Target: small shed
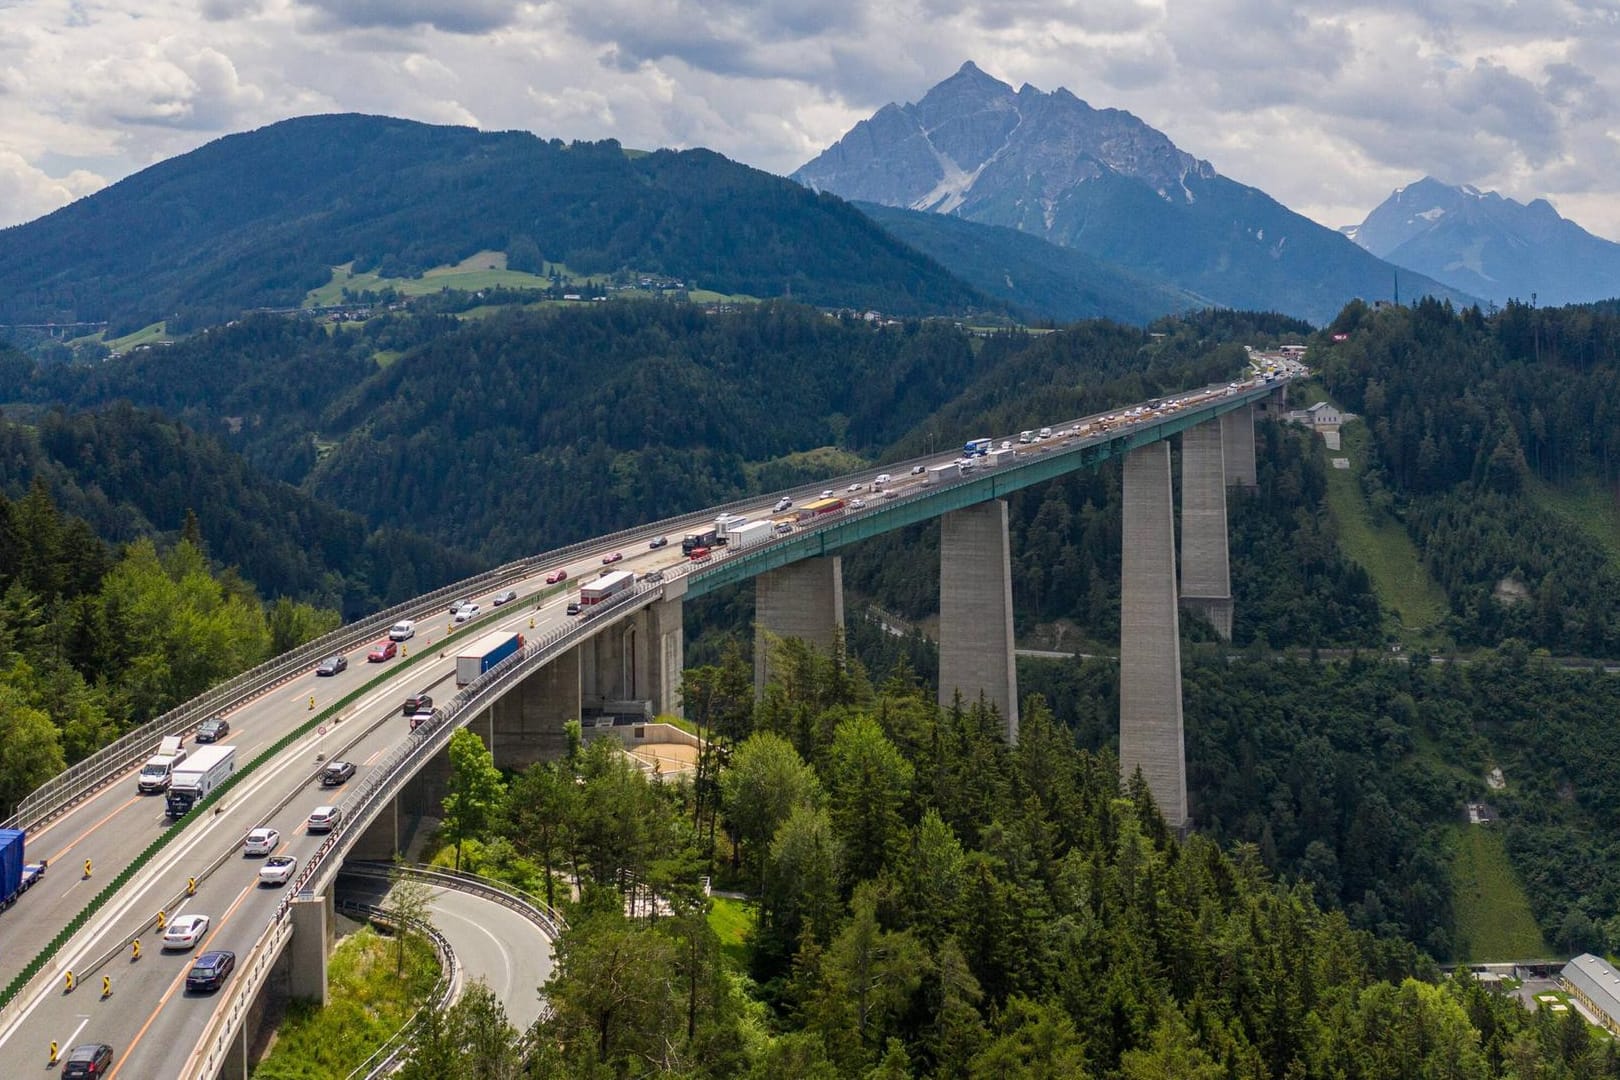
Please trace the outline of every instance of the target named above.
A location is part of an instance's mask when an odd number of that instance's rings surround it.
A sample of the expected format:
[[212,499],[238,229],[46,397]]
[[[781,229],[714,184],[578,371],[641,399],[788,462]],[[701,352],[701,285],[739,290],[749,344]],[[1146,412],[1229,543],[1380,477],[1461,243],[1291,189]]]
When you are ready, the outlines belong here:
[[1313,427],[1319,429],[1328,428],[1337,429],[1344,421],[1344,416],[1337,407],[1326,401],[1319,401],[1311,406],[1306,410],[1308,421]]

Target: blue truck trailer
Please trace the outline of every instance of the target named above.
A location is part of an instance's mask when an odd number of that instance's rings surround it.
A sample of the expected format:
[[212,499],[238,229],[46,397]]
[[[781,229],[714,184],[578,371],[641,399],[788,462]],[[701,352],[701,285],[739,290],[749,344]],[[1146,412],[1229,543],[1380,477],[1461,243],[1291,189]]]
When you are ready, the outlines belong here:
[[456,682],[458,687],[466,686],[503,660],[517,652],[524,644],[523,636],[511,631],[499,631],[484,636],[471,644],[456,657]]
[[44,861],[33,863],[25,862],[25,835],[23,831],[12,829],[0,829],[0,908],[8,907],[44,874],[46,865]]

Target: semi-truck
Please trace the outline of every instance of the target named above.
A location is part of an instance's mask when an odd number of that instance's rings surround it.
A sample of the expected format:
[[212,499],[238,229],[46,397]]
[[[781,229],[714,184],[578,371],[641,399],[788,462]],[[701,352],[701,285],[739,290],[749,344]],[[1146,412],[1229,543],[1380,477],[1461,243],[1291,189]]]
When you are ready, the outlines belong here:
[[955,461],[929,467],[925,473],[924,485],[932,485],[951,480],[961,476],[961,468]]
[[736,514],[722,514],[714,520],[717,543],[730,545],[733,541],[735,532],[750,520],[744,515]]
[[23,893],[45,874],[46,861],[31,863],[25,862],[25,834],[22,830],[10,829],[0,829],[0,908],[8,907]]
[[236,766],[236,749],[234,745],[216,745],[200,748],[184,762],[174,768],[166,802],[166,814],[171,819],[182,817],[233,774]]
[[689,556],[694,548],[716,546],[718,539],[718,530],[711,526],[692,533],[686,534],[682,541],[682,554]]
[[470,684],[503,660],[517,652],[524,644],[523,636],[513,631],[498,631],[486,635],[469,644],[456,656],[456,681],[459,688]]
[[586,606],[598,604],[629,588],[634,584],[635,576],[632,571],[616,571],[604,575],[581,587],[579,603]]
[[823,497],[807,503],[796,509],[798,521],[806,521],[841,510],[846,506],[845,500],[838,497]]
[[964,443],[963,454],[967,457],[981,456],[988,453],[994,444],[994,440],[988,437],[980,437]]
[[185,760],[187,753],[182,744],[182,736],[166,736],[161,739],[158,752],[144,764],[138,776],[138,791],[145,794],[160,793],[170,788],[173,768]]
[[774,523],[768,520],[760,520],[737,526],[731,533],[727,545],[734,550],[743,550],[770,539],[774,536]]

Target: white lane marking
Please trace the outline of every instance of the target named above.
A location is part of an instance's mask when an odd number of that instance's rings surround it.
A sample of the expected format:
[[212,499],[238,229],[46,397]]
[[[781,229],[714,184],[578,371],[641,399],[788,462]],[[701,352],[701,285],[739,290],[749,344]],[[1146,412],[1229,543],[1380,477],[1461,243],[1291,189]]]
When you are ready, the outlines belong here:
[[90,1018],[89,1014],[76,1014],[80,1021],[78,1025],[68,1037],[59,1044],[59,1048],[64,1056],[68,1053],[87,1024]]

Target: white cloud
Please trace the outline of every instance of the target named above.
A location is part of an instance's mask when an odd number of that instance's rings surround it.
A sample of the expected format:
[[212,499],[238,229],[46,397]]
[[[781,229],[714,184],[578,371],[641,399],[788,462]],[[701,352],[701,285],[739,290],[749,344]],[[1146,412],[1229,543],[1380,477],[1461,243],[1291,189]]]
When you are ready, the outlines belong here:
[[75,170],[62,177],[52,177],[31,165],[15,152],[0,148],[0,228],[21,223],[48,213],[75,199],[94,192],[107,184],[105,179],[87,171]]
[[915,100],[969,58],[1009,84],[1068,89],[1095,106],[1128,109],[1216,168],[1331,226],[1359,219],[1394,187],[1429,172],[1524,199],[1545,196],[1594,232],[1620,237],[1620,125],[1611,118],[1620,94],[1620,21],[1610,0],[1114,0],[893,0],[832,4],[777,0],[591,0],[0,0],[0,147],[6,152],[0,218],[18,221],[88,190],[73,168],[114,178],[223,134],[314,111],[362,111],[583,139],[614,137],[631,147],[704,146],[773,172],[788,173],[885,102]]

